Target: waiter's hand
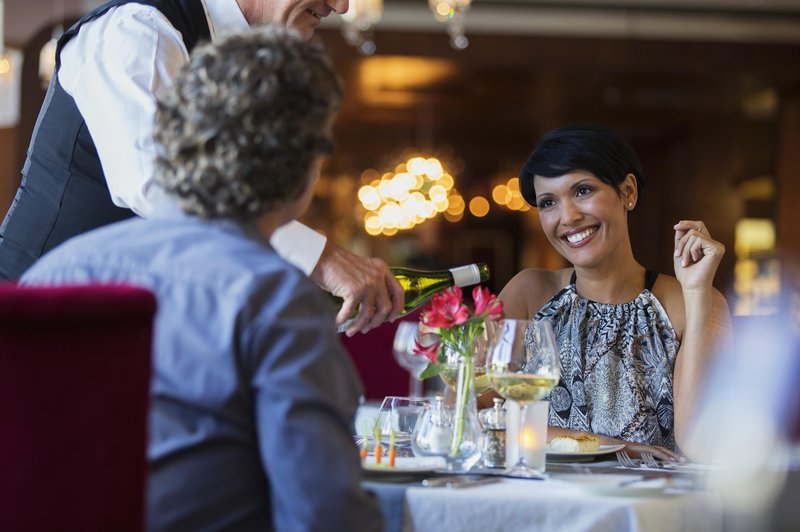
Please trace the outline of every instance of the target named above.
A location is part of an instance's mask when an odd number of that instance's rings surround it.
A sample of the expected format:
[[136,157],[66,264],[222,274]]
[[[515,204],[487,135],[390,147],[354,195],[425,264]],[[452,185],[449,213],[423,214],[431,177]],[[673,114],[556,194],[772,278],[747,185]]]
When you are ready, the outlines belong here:
[[385,262],[379,259],[358,256],[328,241],[319,261],[310,277],[320,286],[334,295],[343,298],[344,302],[336,318],[337,325],[345,322],[357,310],[359,315],[345,332],[350,337],[357,332],[366,332],[378,326],[385,321],[398,317],[404,306],[404,293],[402,287],[392,274]]

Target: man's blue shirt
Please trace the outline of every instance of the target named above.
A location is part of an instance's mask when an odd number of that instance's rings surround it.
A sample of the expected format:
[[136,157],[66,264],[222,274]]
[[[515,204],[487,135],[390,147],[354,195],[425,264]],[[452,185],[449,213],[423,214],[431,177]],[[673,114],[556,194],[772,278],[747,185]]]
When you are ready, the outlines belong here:
[[124,221],[74,238],[40,259],[23,277],[24,284],[124,283],[147,287],[157,295],[149,450],[148,522],[150,530],[273,530],[379,530],[382,523],[376,501],[360,488],[361,474],[357,450],[352,439],[352,423],[361,390],[350,362],[336,335],[333,305],[327,296],[298,270],[281,259],[254,226],[229,220],[206,221],[184,214],[174,207],[162,205],[152,218]]

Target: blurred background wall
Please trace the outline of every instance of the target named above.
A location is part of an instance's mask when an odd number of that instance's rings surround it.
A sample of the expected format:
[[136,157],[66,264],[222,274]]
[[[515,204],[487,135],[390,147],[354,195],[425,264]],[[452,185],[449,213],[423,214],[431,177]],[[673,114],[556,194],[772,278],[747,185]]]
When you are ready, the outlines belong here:
[[[774,313],[783,288],[797,286],[796,257],[800,248],[794,203],[800,175],[800,1],[794,0],[550,0],[474,0],[463,20],[463,38],[452,45],[447,24],[437,21],[425,0],[385,0],[377,23],[366,29],[369,55],[347,42],[343,34],[354,28],[333,15],[318,33],[328,47],[345,84],[346,98],[336,128],[337,150],[327,163],[308,222],[356,252],[380,256],[391,264],[435,268],[476,261],[487,261],[493,269],[491,288],[497,292],[514,273],[525,267],[557,267],[563,265],[539,229],[535,210],[524,210],[512,181],[539,136],[550,128],[576,123],[599,122],[614,128],[634,147],[642,161],[648,185],[630,221],[636,257],[646,266],[671,274],[672,225],[680,219],[702,219],[727,251],[716,282],[738,314]],[[18,122],[0,127],[0,211],[5,212],[18,185],[25,152],[44,92],[39,69],[40,51],[55,33],[98,2],[75,0],[5,0],[5,45],[22,51]],[[417,222],[431,212],[403,201],[410,190],[387,192],[389,178],[414,173],[413,157],[436,158],[452,181],[431,181],[423,187],[429,200],[433,184],[446,184],[437,215],[411,227],[407,213],[418,208]],[[404,206],[379,210],[392,202]]]

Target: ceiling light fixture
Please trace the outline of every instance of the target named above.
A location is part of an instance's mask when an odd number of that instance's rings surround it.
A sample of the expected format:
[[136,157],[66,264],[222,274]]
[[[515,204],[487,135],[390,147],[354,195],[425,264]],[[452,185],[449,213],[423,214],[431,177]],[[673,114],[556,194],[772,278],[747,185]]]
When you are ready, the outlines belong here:
[[14,127],[19,122],[20,104],[20,71],[22,60],[22,53],[18,50],[6,48],[3,34],[4,22],[4,1],[0,0],[0,128]]
[[42,84],[43,88],[47,88],[51,80],[55,68],[57,44],[59,38],[64,31],[62,22],[65,12],[63,0],[57,0],[55,4],[55,18],[58,22],[54,27],[51,35],[51,39],[46,42],[40,51],[39,58],[39,77]]
[[452,47],[458,50],[463,50],[468,46],[469,42],[465,34],[465,15],[471,5],[471,0],[429,0],[429,6],[434,15],[437,20],[446,24],[447,30],[450,37],[450,43]]
[[351,0],[348,11],[341,15],[343,22],[341,31],[346,41],[349,44],[358,48],[359,52],[365,55],[370,55],[374,53],[376,49],[373,37],[373,29],[382,16],[383,8],[383,4],[382,0]]

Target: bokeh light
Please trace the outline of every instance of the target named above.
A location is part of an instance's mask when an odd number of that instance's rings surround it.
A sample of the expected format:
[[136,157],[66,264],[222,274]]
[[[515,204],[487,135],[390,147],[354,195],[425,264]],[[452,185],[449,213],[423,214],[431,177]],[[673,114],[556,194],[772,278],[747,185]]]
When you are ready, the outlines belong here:
[[484,217],[488,214],[490,209],[490,205],[487,199],[481,196],[476,196],[471,199],[469,203],[469,210],[472,215],[476,217]]
[[455,179],[445,168],[440,160],[434,157],[413,156],[405,162],[395,165],[393,171],[381,174],[372,168],[361,173],[362,186],[358,189],[357,196],[366,213],[363,219],[364,229],[367,234],[374,236],[382,235],[391,236],[402,230],[408,230],[441,213],[450,221],[460,220],[463,216],[465,208],[464,199],[455,188]]
[[491,197],[495,204],[506,208],[510,210],[524,212],[529,211],[530,207],[521,195],[519,183],[519,178],[513,177],[503,182],[499,183],[494,186],[491,193]]

